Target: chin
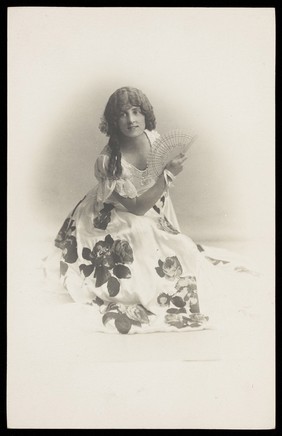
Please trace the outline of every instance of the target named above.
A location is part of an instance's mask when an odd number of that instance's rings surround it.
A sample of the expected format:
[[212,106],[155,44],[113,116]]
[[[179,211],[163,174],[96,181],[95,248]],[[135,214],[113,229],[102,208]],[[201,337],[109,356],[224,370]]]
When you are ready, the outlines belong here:
[[127,132],[124,132],[123,135],[127,137],[134,138],[142,135],[144,131],[145,130],[137,130],[139,131],[135,131],[129,132],[131,131]]

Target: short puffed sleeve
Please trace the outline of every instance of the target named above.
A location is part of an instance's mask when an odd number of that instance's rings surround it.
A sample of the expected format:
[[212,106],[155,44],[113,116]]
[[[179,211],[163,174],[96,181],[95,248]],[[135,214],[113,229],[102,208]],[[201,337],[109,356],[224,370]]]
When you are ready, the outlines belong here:
[[107,172],[109,161],[109,155],[100,154],[97,159],[94,166],[94,172],[95,176],[98,181],[97,194],[97,201],[100,203],[104,203],[110,196],[114,191],[120,195],[127,198],[133,198],[137,197],[137,191],[130,179],[131,174],[127,169],[123,168],[121,177],[119,179],[109,178]]

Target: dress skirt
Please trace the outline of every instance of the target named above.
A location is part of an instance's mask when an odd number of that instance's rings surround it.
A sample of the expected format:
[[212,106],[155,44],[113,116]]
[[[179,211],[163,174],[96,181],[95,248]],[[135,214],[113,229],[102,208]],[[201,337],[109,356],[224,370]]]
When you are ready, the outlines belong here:
[[[219,299],[218,286],[229,287],[227,279],[236,274],[249,271],[230,256],[212,257],[207,248],[195,243],[191,238],[181,233],[169,194],[165,193],[155,205],[142,217],[129,212],[120,204],[104,203],[98,214],[93,206],[97,198],[97,188],[93,188],[78,204],[65,220],[55,240],[56,252],[52,258],[57,262],[57,276],[64,290],[72,297],[73,301],[87,307],[87,313],[91,312],[91,322],[94,331],[126,334],[175,331],[192,331],[210,328],[211,323],[210,314],[215,314]],[[45,266],[50,276],[52,260],[49,258]]]

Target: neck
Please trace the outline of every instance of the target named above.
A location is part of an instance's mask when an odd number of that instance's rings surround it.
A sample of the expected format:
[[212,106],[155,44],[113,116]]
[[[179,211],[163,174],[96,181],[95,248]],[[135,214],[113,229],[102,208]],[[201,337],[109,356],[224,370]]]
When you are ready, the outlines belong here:
[[120,137],[120,150],[123,151],[129,151],[132,149],[136,150],[136,148],[141,147],[143,147],[144,141],[144,137],[145,133],[143,131],[143,134],[139,136],[132,138],[131,138],[124,136]]

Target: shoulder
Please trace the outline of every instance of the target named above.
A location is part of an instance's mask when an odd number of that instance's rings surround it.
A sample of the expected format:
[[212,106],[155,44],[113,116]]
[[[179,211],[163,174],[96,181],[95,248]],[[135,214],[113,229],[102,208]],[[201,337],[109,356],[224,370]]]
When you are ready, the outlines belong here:
[[[95,177],[99,180],[103,179],[108,178],[108,169],[111,151],[109,147],[107,145],[101,152],[98,156],[95,162],[94,167],[94,173]],[[127,179],[131,177],[131,173],[130,169],[127,165],[123,165],[125,164],[124,160],[122,160],[122,174],[121,179]]]
[[151,130],[151,131],[146,129],[145,132],[148,138],[151,143],[151,144],[157,139],[161,136],[160,135],[157,130]]
[[107,173],[108,166],[110,155],[109,147],[107,146],[105,146],[96,159],[94,166],[94,172],[96,177],[98,178],[105,177]]

